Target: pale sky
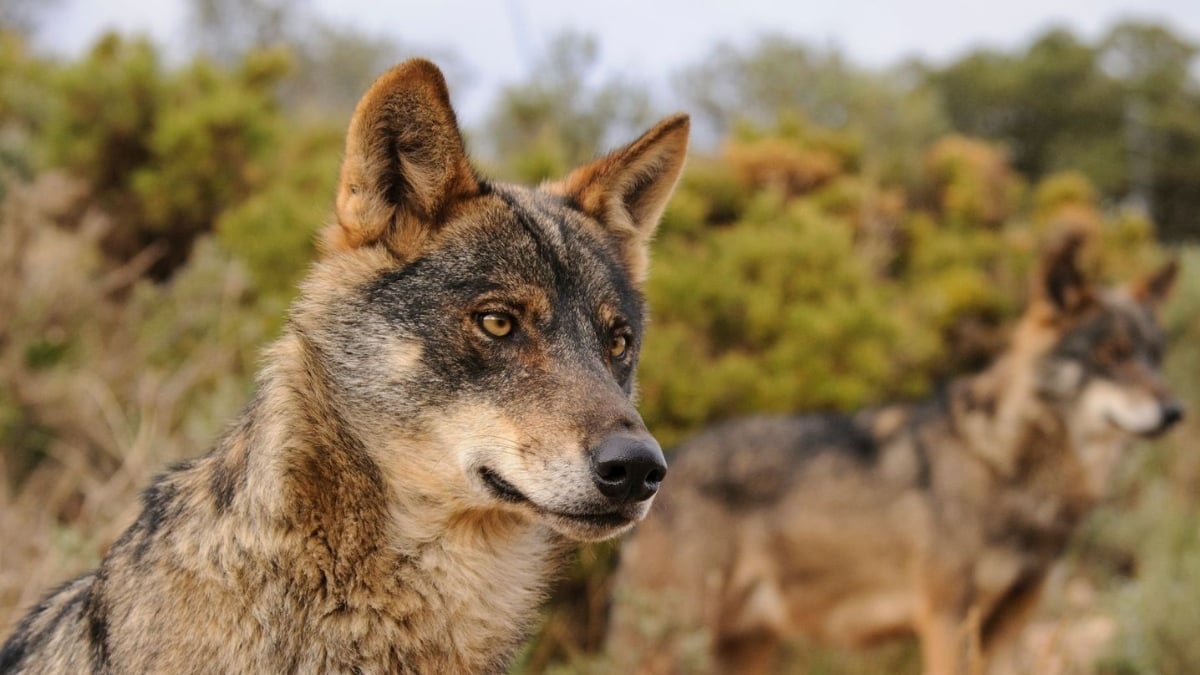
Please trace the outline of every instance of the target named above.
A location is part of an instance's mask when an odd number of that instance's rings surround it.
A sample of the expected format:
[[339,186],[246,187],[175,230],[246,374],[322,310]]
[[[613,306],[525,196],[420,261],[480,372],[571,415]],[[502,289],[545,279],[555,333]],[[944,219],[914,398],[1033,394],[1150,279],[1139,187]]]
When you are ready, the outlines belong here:
[[[607,0],[603,2],[572,2],[568,0],[420,0],[381,2],[362,0],[310,0],[325,19],[353,25],[365,31],[397,37],[405,45],[448,49],[457,55],[472,77],[468,86],[454,95],[466,123],[476,123],[499,85],[522,78],[532,57],[551,35],[566,27],[587,31],[599,38],[603,71],[665,87],[667,74],[696,61],[718,42],[747,43],[763,32],[781,32],[820,46],[836,46],[856,62],[877,67],[914,55],[939,63],[978,46],[1017,47],[1051,25],[1063,25],[1091,39],[1122,18],[1156,19],[1200,43],[1200,0],[915,0],[889,1],[880,0],[788,1],[776,0]],[[165,46],[187,42],[186,0],[62,0],[44,19],[41,46],[77,54],[107,28],[146,33]]]

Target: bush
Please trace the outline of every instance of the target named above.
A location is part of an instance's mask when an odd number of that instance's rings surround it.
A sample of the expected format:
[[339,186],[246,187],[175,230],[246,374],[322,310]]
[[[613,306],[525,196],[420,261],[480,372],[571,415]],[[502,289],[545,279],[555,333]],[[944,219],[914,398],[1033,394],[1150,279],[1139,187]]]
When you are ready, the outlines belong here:
[[111,34],[100,41],[83,61],[63,67],[52,80],[49,92],[57,103],[41,137],[47,166],[65,168],[92,189],[92,202],[112,216],[113,224],[102,242],[105,255],[117,265],[153,246],[156,253],[150,274],[163,280],[186,261],[194,238],[210,230],[220,213],[267,185],[272,177],[264,160],[276,148],[282,122],[272,97],[274,85],[287,69],[284,54],[253,54],[238,70],[228,71],[201,60],[177,72],[165,70],[154,47],[144,41],[130,41]]
[[683,178],[662,225],[647,293],[653,315],[640,374],[643,412],[651,428],[669,443],[713,421],[756,411],[848,410],[879,401],[911,398],[929,391],[936,380],[983,365],[1003,344],[1005,326],[1020,308],[1037,250],[1063,228],[1038,224],[1068,206],[1087,213],[1100,242],[1092,252],[1123,276],[1154,258],[1152,236],[1144,221],[1125,216],[1103,219],[1087,180],[1077,176],[1053,177],[1037,187],[1035,216],[1019,219],[1021,182],[995,148],[963,137],[946,138],[930,147],[921,192],[936,196],[925,210],[909,210],[903,189],[872,184],[855,170],[854,142],[830,132],[793,123],[774,133],[744,130],[719,159],[695,160]]

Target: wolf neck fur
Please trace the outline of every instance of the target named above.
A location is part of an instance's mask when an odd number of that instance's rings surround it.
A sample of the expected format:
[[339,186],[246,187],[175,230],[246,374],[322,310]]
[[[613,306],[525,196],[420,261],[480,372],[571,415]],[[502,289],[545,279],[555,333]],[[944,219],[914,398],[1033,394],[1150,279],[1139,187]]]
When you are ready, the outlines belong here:
[[[460,622],[475,617],[480,624],[479,638],[499,645],[522,637],[549,578],[566,551],[563,541],[542,525],[503,511],[473,511],[421,492],[418,486],[397,486],[390,483],[401,478],[384,472],[341,416],[303,333],[293,328],[272,347],[259,383],[259,394],[239,425],[224,439],[213,456],[211,483],[230,471],[244,474],[234,480],[243,490],[229,501],[234,521],[269,518],[277,540],[256,542],[264,559],[270,559],[271,548],[300,547],[303,552],[296,570],[282,571],[313,595],[314,605],[328,605],[343,613],[357,605],[382,618],[410,620],[414,613],[453,616]],[[252,528],[239,529],[237,545],[245,544]],[[470,645],[455,645],[455,651],[470,651]],[[445,634],[465,635],[461,628]]]
[[1093,501],[1098,486],[1092,485],[1080,461],[1078,442],[1069,432],[1065,413],[1039,393],[1036,371],[1037,353],[1014,350],[1004,355],[988,369],[979,374],[958,379],[951,386],[954,392],[949,398],[949,412],[955,428],[968,452],[987,465],[1000,481],[1036,489],[1038,477],[1046,472],[1075,474],[1081,493],[1069,497],[1068,501]]

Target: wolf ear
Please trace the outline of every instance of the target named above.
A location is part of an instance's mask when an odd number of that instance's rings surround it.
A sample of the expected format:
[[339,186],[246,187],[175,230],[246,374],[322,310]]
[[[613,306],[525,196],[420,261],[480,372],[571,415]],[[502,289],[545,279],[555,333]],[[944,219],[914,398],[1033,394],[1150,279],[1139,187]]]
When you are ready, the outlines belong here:
[[687,114],[677,114],[663,120],[632,143],[573,171],[563,180],[544,186],[545,190],[569,198],[584,212],[596,219],[616,240],[626,268],[635,284],[640,285],[645,280],[648,263],[648,246],[681,172],[687,150],[690,122]]
[[1132,289],[1132,294],[1135,299],[1152,307],[1158,307],[1170,296],[1178,276],[1178,259],[1171,259],[1159,269],[1133,284]]
[[1043,262],[1035,291],[1056,313],[1070,315],[1087,307],[1094,299],[1092,286],[1088,283],[1079,267],[1079,254],[1086,241],[1085,235],[1079,232],[1069,232],[1059,243],[1048,251]]
[[327,229],[325,243],[334,250],[345,250],[382,242],[397,254],[409,254],[430,231],[436,229],[447,208],[456,201],[479,191],[479,182],[469,164],[442,73],[434,64],[422,59],[412,59],[399,64],[378,78],[359,102],[350,122],[336,201],[336,223]]

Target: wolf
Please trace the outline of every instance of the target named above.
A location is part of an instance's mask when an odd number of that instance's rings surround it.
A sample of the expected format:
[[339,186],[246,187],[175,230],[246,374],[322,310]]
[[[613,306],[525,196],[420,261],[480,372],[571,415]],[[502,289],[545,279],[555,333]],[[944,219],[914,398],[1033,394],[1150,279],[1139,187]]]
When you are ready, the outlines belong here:
[[666,118],[631,144],[535,189],[485,180],[470,166],[442,74],[432,63],[416,58],[381,75],[358,104],[349,126],[333,218],[280,337],[267,351],[254,397],[210,453],[167,470],[143,493],[141,514],[108,551],[99,568],[61,586],[27,614],[0,650],[0,672],[20,673],[502,673],[530,628],[547,585],[574,543],[617,536],[645,515],[667,471],[662,453],[633,406],[634,374],[646,324],[642,286],[647,275],[648,243],[685,162],[689,122],[686,114]]
[[851,648],[902,634],[916,634],[927,675],[985,672],[1009,637],[1017,631],[1074,530],[1102,496],[1110,473],[1133,439],[1161,434],[1184,414],[1160,373],[1165,338],[1155,318],[1177,275],[1174,261],[1128,287],[1101,289],[1086,280],[1076,259],[1086,237],[1070,234],[1046,254],[1033,283],[1031,298],[1004,352],[983,372],[951,381],[932,398],[915,404],[883,406],[844,416],[828,414],[740,419],[704,431],[671,453],[672,488],[621,549],[609,643],[610,655],[636,672],[765,672],[772,669],[782,640],[797,638]]

